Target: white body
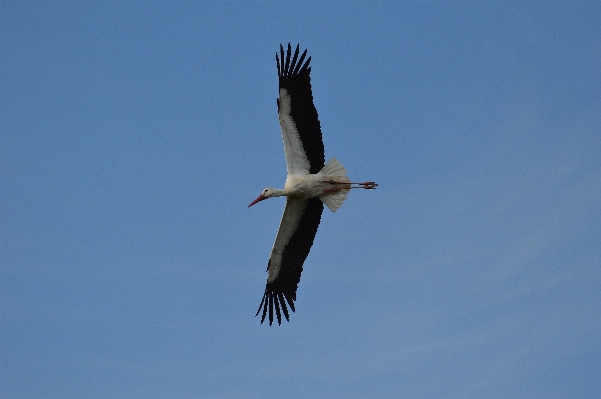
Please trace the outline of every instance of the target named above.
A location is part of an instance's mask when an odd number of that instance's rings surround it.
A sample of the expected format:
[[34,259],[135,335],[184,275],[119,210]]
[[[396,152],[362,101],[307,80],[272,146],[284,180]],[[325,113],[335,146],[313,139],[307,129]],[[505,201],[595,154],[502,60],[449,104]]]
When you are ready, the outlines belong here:
[[[348,186],[340,183],[348,183],[349,179],[346,176],[347,170],[333,157],[320,172],[316,174],[294,175],[288,175],[283,190],[274,189],[277,194],[273,196],[284,195],[301,199],[306,199],[315,197],[319,197],[332,212],[336,212],[347,197],[349,190]],[[336,184],[331,183],[333,180]]]

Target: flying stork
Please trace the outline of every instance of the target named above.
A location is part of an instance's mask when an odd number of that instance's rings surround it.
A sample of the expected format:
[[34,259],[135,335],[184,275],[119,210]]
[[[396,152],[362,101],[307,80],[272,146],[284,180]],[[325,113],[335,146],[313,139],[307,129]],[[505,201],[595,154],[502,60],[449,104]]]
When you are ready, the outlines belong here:
[[285,58],[284,49],[280,44],[280,56],[275,52],[279,79],[279,96],[277,100],[278,114],[283,137],[287,168],[287,176],[284,189],[266,188],[248,207],[268,198],[283,196],[287,197],[285,208],[271,253],[267,269],[268,274],[266,288],[256,316],[262,310],[261,324],[263,323],[269,309],[269,326],[273,324],[274,308],[278,323],[281,324],[281,313],[289,321],[288,305],[295,312],[296,293],[304,262],[308,255],[319,225],[324,203],[333,213],[341,206],[351,188],[375,189],[377,184],[373,182],[353,183],[346,177],[347,171],[334,157],[325,164],[324,149],[319,119],[313,100],[310,79],[310,57],[305,61],[307,50],[299,57],[299,44],[293,54],[289,43]]

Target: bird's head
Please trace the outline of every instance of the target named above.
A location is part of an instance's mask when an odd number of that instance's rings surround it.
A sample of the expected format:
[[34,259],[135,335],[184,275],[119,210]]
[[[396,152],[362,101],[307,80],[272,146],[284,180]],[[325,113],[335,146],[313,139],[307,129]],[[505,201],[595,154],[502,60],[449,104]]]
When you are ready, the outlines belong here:
[[276,195],[276,190],[273,188],[267,188],[263,190],[263,192],[248,206],[250,207],[261,201],[272,197]]

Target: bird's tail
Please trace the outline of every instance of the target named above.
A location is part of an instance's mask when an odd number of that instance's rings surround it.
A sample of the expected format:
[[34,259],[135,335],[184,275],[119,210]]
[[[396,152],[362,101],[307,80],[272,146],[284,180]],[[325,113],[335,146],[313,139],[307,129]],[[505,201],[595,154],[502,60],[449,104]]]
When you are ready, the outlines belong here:
[[341,183],[348,183],[349,179],[346,177],[347,171],[344,167],[336,158],[331,158],[318,174],[324,176],[324,180],[332,180],[332,189],[327,193],[319,196],[320,200],[333,212],[337,211],[346,199],[350,189],[348,184],[338,184]]
[[324,175],[342,177],[346,177],[347,173],[348,173],[344,166],[333,156],[328,162],[318,173]]

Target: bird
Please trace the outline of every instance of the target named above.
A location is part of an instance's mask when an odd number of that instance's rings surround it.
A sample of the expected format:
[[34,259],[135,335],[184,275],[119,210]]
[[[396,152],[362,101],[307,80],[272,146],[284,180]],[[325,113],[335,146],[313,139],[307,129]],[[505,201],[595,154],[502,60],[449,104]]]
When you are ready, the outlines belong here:
[[283,139],[287,170],[287,177],[283,189],[265,188],[262,192],[248,207],[266,199],[282,196],[286,196],[285,208],[267,266],[267,282],[261,303],[255,317],[262,311],[261,325],[265,320],[268,313],[270,327],[274,321],[274,311],[279,326],[282,321],[282,313],[289,322],[288,306],[295,313],[296,293],[305,261],[315,238],[325,204],[332,212],[336,212],[345,200],[350,190],[354,188],[375,189],[378,185],[374,182],[352,183],[347,177],[347,171],[336,158],[332,158],[324,166],[325,160],[323,140],[318,114],[313,102],[310,74],[310,56],[305,60],[307,53],[306,48],[299,59],[300,43],[293,53],[289,42],[285,55],[284,48],[280,43],[280,54],[276,53],[276,60],[279,82],[279,95],[277,99],[278,116]]

